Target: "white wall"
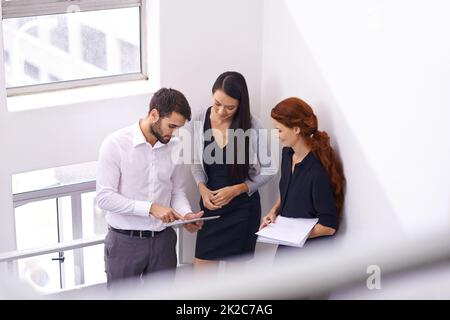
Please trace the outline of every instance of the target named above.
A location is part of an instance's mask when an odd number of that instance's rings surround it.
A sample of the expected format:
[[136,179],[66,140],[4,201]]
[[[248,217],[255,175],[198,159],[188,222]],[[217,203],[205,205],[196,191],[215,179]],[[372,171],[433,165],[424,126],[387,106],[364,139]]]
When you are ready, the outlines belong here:
[[254,0],[239,1],[201,0],[186,1],[170,0],[161,2],[161,84],[167,86],[174,86],[187,94],[194,111],[211,106],[211,88],[218,75],[225,71],[233,70],[241,72],[247,79],[252,107],[260,105],[260,90],[262,23],[262,1]]
[[343,160],[348,183],[343,234],[351,242],[356,235],[379,236],[388,231],[417,236],[420,232],[430,232],[443,225],[449,227],[449,149],[450,91],[450,44],[446,39],[450,37],[449,4],[444,0],[425,1],[351,0],[338,1],[326,0],[311,1],[301,0],[264,0],[263,39],[262,101],[260,114],[270,126],[270,109],[279,101],[290,96],[297,96],[310,103],[318,115],[320,129],[329,132],[332,140]]
[[[185,93],[194,110],[209,106],[211,95],[210,90],[215,79],[221,72],[229,70],[239,70],[246,76],[250,88],[252,103],[258,106],[260,97],[261,43],[262,3],[257,0],[242,1],[234,0],[225,2],[201,0],[188,1],[165,0],[160,3],[160,20],[159,31],[151,28],[149,32],[156,32],[162,42],[160,48],[149,55],[153,62],[152,76],[161,79],[161,85],[176,88]],[[0,77],[0,149],[2,154],[0,169],[0,252],[14,249],[14,222],[11,192],[11,173],[47,168],[95,160],[100,143],[108,133],[132,123],[146,114],[151,93],[131,95],[103,100],[96,100],[44,109],[11,113],[7,110],[4,77]],[[190,189],[191,202],[197,204],[199,199],[195,189]],[[0,61],[1,74],[4,74],[2,61]],[[193,186],[192,180],[189,176],[191,188]],[[155,62],[155,58],[160,60],[160,64]],[[159,66],[160,74],[155,73]]]

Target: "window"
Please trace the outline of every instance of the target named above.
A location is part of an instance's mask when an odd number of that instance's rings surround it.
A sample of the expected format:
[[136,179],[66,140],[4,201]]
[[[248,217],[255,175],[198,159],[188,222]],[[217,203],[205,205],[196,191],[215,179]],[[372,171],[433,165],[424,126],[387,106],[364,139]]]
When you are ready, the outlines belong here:
[[2,0],[3,20],[3,50],[8,53],[8,62],[5,58],[5,70],[8,96],[66,88],[70,88],[129,80],[145,79],[147,75],[146,66],[146,49],[145,38],[140,31],[145,30],[145,0],[80,0],[75,2],[68,0]]
[[[67,242],[72,240],[90,238],[97,235],[104,235],[107,231],[107,226],[103,212],[97,208],[94,201],[95,195],[95,163],[80,164],[16,174],[12,176],[16,233],[17,250],[34,249],[43,246]],[[106,277],[104,272],[103,251],[103,244],[89,247],[51,254],[37,255],[33,257],[19,260],[17,264],[17,268],[20,277],[39,292],[44,293],[50,293],[65,289],[73,288],[80,285],[91,285],[106,282]]]
[[64,51],[69,53],[69,37],[67,19],[64,18],[60,16],[59,15],[56,19],[56,23],[55,27],[50,30],[50,45],[56,48],[58,48]]
[[102,32],[88,26],[83,25],[81,28],[82,52],[84,61],[85,61],[102,69],[107,70],[106,40],[106,33]]
[[137,71],[135,70],[139,70],[140,64],[139,66],[139,61],[135,59],[130,59],[130,57],[132,57],[136,56],[139,50],[139,47],[127,41],[121,40],[119,40],[120,48],[121,56],[120,54],[121,60],[121,71],[124,73],[132,73]]
[[[30,23],[38,18],[36,17],[25,17],[21,19],[17,19],[17,29],[19,29],[28,24],[29,22],[30,26],[32,23]],[[28,34],[35,36],[33,37],[38,37],[38,30],[36,26],[32,26],[28,28],[25,31],[25,33]]]
[[40,78],[40,69],[36,66],[29,62],[25,61],[24,62],[24,74],[36,80],[39,80]]
[[51,82],[56,82],[61,81],[61,79],[49,73],[48,76],[48,81]]

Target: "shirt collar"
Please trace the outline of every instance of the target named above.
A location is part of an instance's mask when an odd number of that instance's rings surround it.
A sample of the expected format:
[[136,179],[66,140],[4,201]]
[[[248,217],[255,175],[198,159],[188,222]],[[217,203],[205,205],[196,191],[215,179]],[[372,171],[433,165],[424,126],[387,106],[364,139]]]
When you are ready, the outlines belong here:
[[156,142],[154,146],[151,146],[151,144],[147,142],[146,138],[143,133],[140,127],[140,120],[139,121],[133,125],[132,133],[133,131],[133,147],[136,147],[142,144],[146,144],[150,145],[153,149],[157,149],[168,145],[171,141],[167,144],[164,144],[159,141]]
[[135,147],[139,145],[147,143],[146,139],[140,127],[140,121],[136,121],[138,122],[133,125],[133,147]]
[[[311,150],[304,158],[301,162],[297,163],[296,166],[301,166],[305,168],[307,171],[315,162],[319,161]],[[294,150],[291,148],[289,148],[288,151],[291,163],[292,165],[292,155],[294,154]]]

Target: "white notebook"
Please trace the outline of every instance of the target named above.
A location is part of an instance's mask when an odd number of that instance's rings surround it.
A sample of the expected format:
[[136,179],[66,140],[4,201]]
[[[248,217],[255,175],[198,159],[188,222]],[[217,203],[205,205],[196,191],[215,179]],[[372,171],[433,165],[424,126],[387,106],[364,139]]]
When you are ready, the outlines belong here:
[[258,236],[258,241],[268,243],[286,245],[286,246],[303,247],[312,229],[318,221],[317,217],[312,219],[300,218],[289,218],[281,216],[278,216],[275,222],[270,224],[256,233]]

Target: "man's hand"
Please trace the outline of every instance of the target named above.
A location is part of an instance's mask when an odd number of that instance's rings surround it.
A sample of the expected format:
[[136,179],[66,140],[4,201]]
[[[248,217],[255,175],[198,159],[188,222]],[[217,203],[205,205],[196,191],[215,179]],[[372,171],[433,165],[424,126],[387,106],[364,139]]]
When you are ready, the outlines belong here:
[[163,222],[166,223],[172,222],[179,219],[183,220],[185,218],[178,213],[173,209],[169,207],[165,207],[160,205],[154,204],[153,203],[150,209],[150,214],[159,219]]
[[[202,221],[199,221],[191,223],[185,224],[184,223],[184,228],[189,231],[189,232],[194,233],[201,229],[203,225],[204,222]],[[189,213],[184,216],[184,220],[186,221],[199,218],[203,216],[204,212],[202,211],[201,211],[197,213]]]

